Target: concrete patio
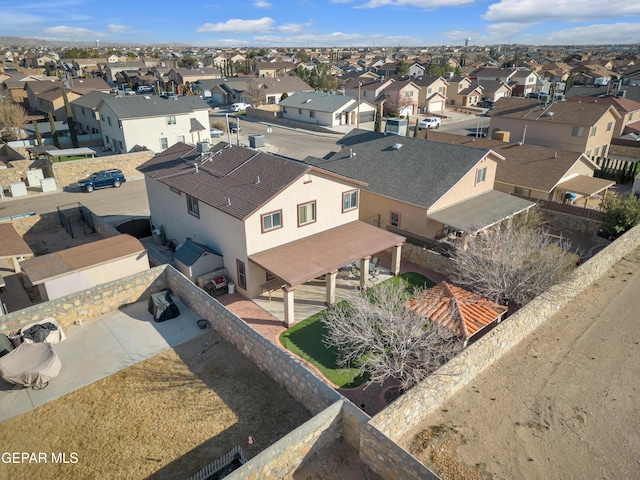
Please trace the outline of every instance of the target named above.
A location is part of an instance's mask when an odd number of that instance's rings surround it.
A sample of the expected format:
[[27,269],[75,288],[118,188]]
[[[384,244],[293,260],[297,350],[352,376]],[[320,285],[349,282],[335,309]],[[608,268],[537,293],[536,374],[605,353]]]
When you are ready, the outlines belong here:
[[181,312],[178,318],[159,323],[153,321],[152,316],[147,310],[147,301],[140,301],[79,325],[75,325],[65,330],[66,339],[53,347],[63,363],[61,372],[44,390],[36,390],[8,384],[0,379],[0,422],[16,416],[67,394],[196,337],[207,331],[199,329],[196,323],[199,317],[181,302],[174,298],[176,304]]

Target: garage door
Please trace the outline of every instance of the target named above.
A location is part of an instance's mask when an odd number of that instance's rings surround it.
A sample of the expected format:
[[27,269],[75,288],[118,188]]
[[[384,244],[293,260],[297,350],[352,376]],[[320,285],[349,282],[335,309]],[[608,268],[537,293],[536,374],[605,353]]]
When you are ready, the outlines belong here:
[[498,101],[497,100],[504,97],[505,95],[505,93],[504,92],[500,92],[495,94],[494,101]]
[[213,93],[212,98],[213,96],[213,101],[216,103],[223,104],[225,103],[224,98],[224,94],[220,93]]
[[432,112],[442,112],[444,107],[443,102],[441,101],[436,101],[434,102],[430,102],[429,107],[429,111]]
[[361,123],[366,122],[373,122],[375,119],[375,111],[369,111],[367,112],[361,112],[360,115],[360,121]]

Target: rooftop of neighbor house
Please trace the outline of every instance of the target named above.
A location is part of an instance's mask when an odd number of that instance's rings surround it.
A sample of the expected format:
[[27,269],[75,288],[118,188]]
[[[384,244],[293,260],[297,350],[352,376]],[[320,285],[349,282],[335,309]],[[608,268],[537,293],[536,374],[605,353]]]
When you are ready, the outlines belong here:
[[635,111],[640,110],[640,102],[627,98],[610,95],[606,95],[608,96],[598,97],[575,96],[567,99],[568,101],[576,103],[611,105],[619,112],[623,114]]
[[551,123],[558,123],[578,125],[592,125],[605,115],[607,111],[612,111],[615,118],[620,116],[611,105],[564,102],[545,103],[535,99],[512,97],[504,97],[494,103],[494,108],[487,114],[491,117],[502,117],[532,121]]

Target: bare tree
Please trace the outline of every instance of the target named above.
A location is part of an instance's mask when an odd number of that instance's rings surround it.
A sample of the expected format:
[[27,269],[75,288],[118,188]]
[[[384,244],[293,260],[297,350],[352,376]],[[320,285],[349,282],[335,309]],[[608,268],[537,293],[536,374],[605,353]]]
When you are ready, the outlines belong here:
[[397,379],[403,389],[408,389],[421,381],[458,353],[462,347],[461,341],[453,336],[452,332],[440,325],[429,321],[404,306],[406,298],[406,283],[393,284],[386,281],[351,300],[348,306],[340,306],[330,309],[322,320],[328,331],[324,341],[326,345],[336,347],[340,353],[340,365],[344,367],[350,366],[359,367],[359,374],[369,373],[371,383],[382,383],[389,378]]
[[245,91],[245,95],[246,101],[254,107],[255,107],[264,103],[265,97],[260,84],[257,79],[251,79],[248,83]]
[[20,131],[27,122],[27,117],[25,109],[20,105],[16,103],[12,100],[10,95],[4,94],[0,96],[0,130],[3,130],[3,137],[10,141],[20,139]]
[[384,104],[385,112],[386,115],[395,114],[400,115],[405,108],[409,106],[413,103],[412,99],[404,96],[401,92],[395,91],[386,96]]
[[458,248],[454,258],[457,270],[452,279],[458,284],[467,287],[471,290],[498,303],[513,302],[518,305],[524,305],[567,277],[573,270],[579,257],[568,252],[570,245],[570,241],[550,236],[544,228],[520,223],[514,220],[505,222],[497,227],[466,238],[465,248]]

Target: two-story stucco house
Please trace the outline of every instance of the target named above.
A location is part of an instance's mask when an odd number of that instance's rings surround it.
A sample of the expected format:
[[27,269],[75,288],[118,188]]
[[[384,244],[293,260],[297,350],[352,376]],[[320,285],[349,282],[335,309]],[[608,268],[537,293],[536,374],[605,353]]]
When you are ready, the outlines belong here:
[[420,87],[418,95],[418,106],[421,113],[431,113],[442,114],[445,110],[447,95],[448,83],[442,76],[419,76],[411,78],[413,83]]
[[117,153],[128,152],[137,145],[155,152],[160,152],[179,142],[188,142],[195,143],[209,139],[209,106],[198,96],[174,96],[164,97],[151,95],[143,96],[111,97],[102,99],[97,108],[104,145]]
[[230,276],[240,293],[250,298],[258,297],[266,284],[276,282],[284,291],[284,314],[286,323],[293,323],[294,294],[296,286],[326,275],[327,304],[335,303],[335,284],[338,268],[360,260],[363,269],[367,270],[369,257],[384,250],[392,248],[392,272],[399,273],[400,250],[405,238],[359,221],[360,189],[364,183],[298,161],[264,152],[220,142],[207,151],[208,144],[192,145],[179,143],[159,154],[139,167],[145,178],[152,224],[164,227],[166,238],[182,244],[187,237],[220,253]]
[[501,99],[494,104],[494,108],[490,113],[490,121],[489,132],[493,137],[497,131],[509,132],[508,139],[513,142],[529,143],[558,149],[584,153],[589,157],[601,157],[606,155],[620,115],[613,106],[595,103],[590,104],[561,101],[548,103],[534,99],[510,97]]
[[111,98],[111,94],[95,91],[86,94],[70,102],[76,127],[80,133],[87,134],[100,134],[100,118],[97,109],[98,106],[103,99]]
[[361,187],[360,219],[403,234],[415,234],[429,238],[438,238],[457,233],[474,234],[497,223],[503,219],[517,214],[533,206],[531,202],[494,190],[497,162],[505,161],[502,156],[489,149],[443,143],[412,137],[402,137],[355,129],[337,143],[344,148],[325,159],[309,158],[304,161],[346,177],[363,179],[369,185]]

